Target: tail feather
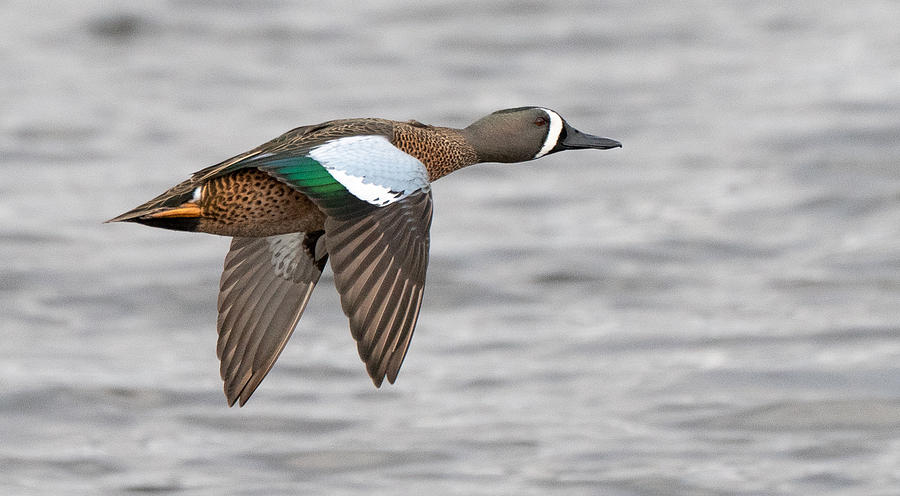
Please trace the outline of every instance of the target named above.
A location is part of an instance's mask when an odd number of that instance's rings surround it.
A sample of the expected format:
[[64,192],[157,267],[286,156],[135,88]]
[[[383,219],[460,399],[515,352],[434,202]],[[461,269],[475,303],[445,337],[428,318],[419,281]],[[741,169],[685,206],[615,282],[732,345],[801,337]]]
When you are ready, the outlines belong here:
[[197,232],[200,226],[201,217],[164,217],[160,218],[146,217],[139,217],[123,220],[127,222],[133,222],[153,227],[180,231]]
[[155,198],[133,209],[106,221],[107,223],[116,222],[135,222],[155,227],[170,229],[191,231],[195,231],[200,218],[200,211],[193,202],[195,198],[195,191],[198,186],[194,180],[187,180],[177,185]]

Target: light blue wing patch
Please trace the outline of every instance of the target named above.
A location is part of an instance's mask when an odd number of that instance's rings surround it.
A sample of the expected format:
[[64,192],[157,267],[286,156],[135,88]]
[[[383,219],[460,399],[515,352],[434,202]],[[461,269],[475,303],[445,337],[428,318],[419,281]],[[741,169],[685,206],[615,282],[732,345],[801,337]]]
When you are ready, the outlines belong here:
[[386,137],[378,135],[365,135],[344,137],[329,141],[310,150],[307,155],[318,163],[353,196],[370,204],[378,206],[385,206],[402,199],[417,191],[425,191],[429,189],[428,173],[423,163],[414,157],[396,148]]

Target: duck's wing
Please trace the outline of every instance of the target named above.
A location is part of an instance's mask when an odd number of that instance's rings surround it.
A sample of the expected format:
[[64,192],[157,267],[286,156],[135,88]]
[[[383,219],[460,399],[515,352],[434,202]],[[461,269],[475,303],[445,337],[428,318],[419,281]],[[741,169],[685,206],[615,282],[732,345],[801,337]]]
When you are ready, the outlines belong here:
[[432,215],[432,202],[427,170],[421,161],[396,148],[385,135],[359,135],[337,138],[311,148],[303,154],[274,154],[249,160],[253,165],[304,193],[326,214],[325,238],[344,312],[349,317],[351,332],[358,345],[359,354],[376,386],[380,386],[385,377],[393,384],[400,369],[418,318],[428,261],[429,233]]
[[345,219],[327,218],[326,223],[326,244],[331,254],[336,287],[340,293],[343,311],[349,317],[352,334],[357,343],[360,357],[366,364],[368,372],[376,386],[380,386],[385,376],[390,383],[394,383],[407,351],[417,320],[422,301],[429,251],[429,232],[432,215],[431,192],[420,192],[404,199],[364,214]]
[[218,333],[217,354],[221,361],[220,370],[224,383],[224,390],[229,406],[237,402],[242,406],[267,374],[280,354],[304,310],[327,260],[322,231],[311,233],[296,233],[260,238],[234,238],[225,260],[218,301]]

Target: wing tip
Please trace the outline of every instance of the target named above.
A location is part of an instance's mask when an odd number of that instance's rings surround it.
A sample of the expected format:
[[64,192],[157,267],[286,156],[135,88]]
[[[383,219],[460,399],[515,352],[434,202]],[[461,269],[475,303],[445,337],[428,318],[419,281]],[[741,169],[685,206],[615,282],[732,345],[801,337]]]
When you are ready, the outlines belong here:
[[384,377],[384,375],[378,376],[375,372],[370,370],[369,373],[371,379],[376,388],[380,389],[383,383]]
[[380,377],[377,372],[369,372],[370,377],[372,381],[376,388],[380,389],[383,384],[385,379],[387,379],[387,381],[390,385],[394,385],[396,381],[397,377],[399,373],[399,368],[395,370],[389,370],[385,372],[381,372]]
[[226,381],[223,388],[225,397],[228,407],[233,407],[239,398],[239,394],[237,394],[231,384],[227,381]]
[[389,370],[387,373],[387,378],[388,382],[392,385],[394,384],[397,378],[399,371],[399,369],[393,371]]
[[243,407],[252,395],[256,388],[249,388],[247,384],[240,388],[236,388],[230,383],[226,382],[224,389],[225,396],[228,406],[233,407],[236,403],[239,407]]

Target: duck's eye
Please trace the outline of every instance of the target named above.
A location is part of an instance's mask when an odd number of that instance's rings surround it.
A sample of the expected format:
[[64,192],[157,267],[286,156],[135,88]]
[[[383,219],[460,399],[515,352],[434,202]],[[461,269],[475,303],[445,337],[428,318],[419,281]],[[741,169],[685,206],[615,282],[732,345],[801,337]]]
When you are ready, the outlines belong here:
[[539,117],[535,119],[534,124],[537,126],[543,126],[547,124],[547,120],[543,117]]

